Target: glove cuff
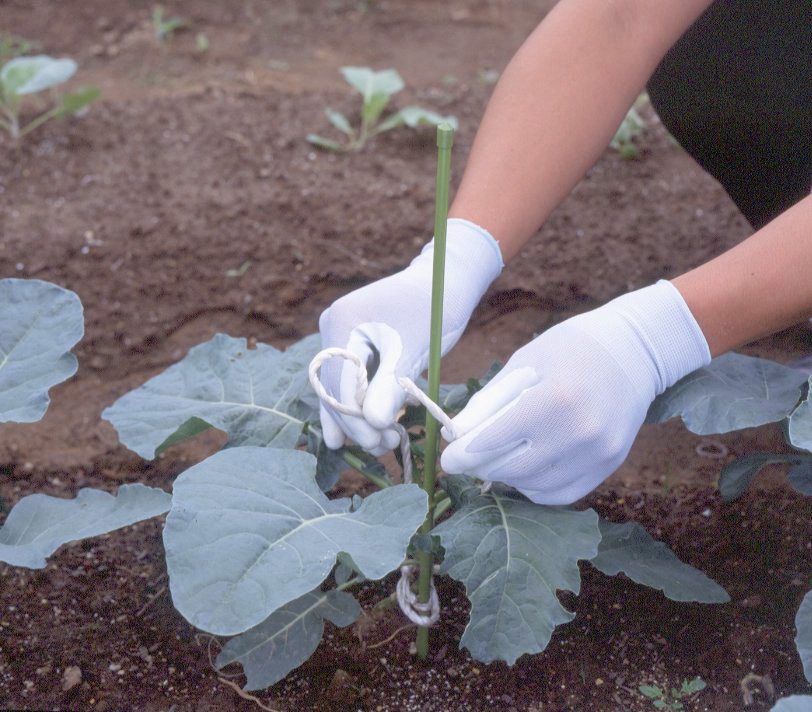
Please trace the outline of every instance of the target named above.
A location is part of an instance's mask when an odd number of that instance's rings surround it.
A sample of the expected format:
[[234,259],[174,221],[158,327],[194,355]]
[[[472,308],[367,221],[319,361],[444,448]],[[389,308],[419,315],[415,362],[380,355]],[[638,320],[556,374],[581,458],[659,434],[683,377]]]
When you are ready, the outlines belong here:
[[[452,271],[466,273],[466,279],[475,281],[481,296],[502,271],[504,264],[498,243],[488,231],[472,222],[457,217],[447,220],[446,254],[446,274]],[[434,243],[433,239],[423,247],[420,254],[412,263],[425,260],[433,255]]]
[[646,354],[651,365],[655,391],[657,396],[689,373],[710,363],[711,355],[707,342],[698,324],[678,289],[668,280],[660,280],[656,284],[619,297],[605,305],[604,309],[611,310],[634,335],[638,347]]

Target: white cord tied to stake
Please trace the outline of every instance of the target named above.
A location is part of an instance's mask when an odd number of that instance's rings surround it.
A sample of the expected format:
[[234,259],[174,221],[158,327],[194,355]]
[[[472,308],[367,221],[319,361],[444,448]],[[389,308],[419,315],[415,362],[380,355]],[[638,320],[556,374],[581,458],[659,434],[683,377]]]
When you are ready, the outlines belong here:
[[[347,415],[363,417],[362,405],[368,386],[366,366],[357,354],[342,348],[333,347],[322,350],[314,357],[309,366],[308,374],[311,385],[321,400],[338,412]],[[419,626],[425,627],[434,624],[440,617],[440,604],[432,576],[430,587],[429,601],[425,603],[419,602],[411,587],[414,569],[411,565],[401,566],[401,576],[396,589],[396,596],[401,610],[407,618]],[[351,406],[341,403],[327,392],[318,378],[319,369],[323,363],[333,357],[345,358],[355,364],[357,368],[356,404]],[[398,382],[410,396],[425,406],[434,418],[443,425],[452,440],[456,438],[452,422],[448,415],[434,402],[408,377],[400,377]],[[408,433],[403,426],[396,422],[392,425],[400,437],[400,445],[403,467],[403,482],[407,484],[413,481],[411,450]],[[487,483],[483,487],[484,492],[491,483]],[[435,567],[435,574],[439,567]]]

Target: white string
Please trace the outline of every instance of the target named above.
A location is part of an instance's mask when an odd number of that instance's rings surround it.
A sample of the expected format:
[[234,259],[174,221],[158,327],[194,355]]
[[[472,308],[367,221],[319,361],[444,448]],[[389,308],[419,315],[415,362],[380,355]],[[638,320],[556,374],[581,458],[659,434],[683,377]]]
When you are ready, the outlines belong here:
[[[401,575],[396,588],[396,597],[401,610],[407,618],[419,626],[424,627],[432,625],[438,621],[440,616],[440,602],[434,585],[433,574],[430,582],[430,594],[428,603],[421,603],[411,588],[412,579],[415,572],[415,567],[411,565],[403,565],[401,569]],[[439,567],[435,565],[433,573],[439,573]]]
[[[363,418],[363,411],[362,407],[368,386],[366,366],[358,355],[348,350],[336,346],[320,351],[312,360],[308,369],[308,375],[311,385],[320,399],[339,413]],[[397,584],[396,595],[400,608],[409,620],[423,627],[431,625],[439,619],[440,606],[432,575],[428,602],[421,604],[411,587],[414,566],[406,565],[401,568],[401,577]],[[348,405],[337,400],[327,392],[318,377],[319,370],[323,363],[334,357],[339,357],[350,361],[356,365],[356,381],[355,405]],[[411,397],[421,403],[436,420],[444,426],[449,443],[457,438],[452,421],[442,409],[410,379],[406,377],[400,377],[397,382]],[[400,436],[400,448],[403,466],[403,482],[409,484],[413,479],[411,451],[408,433],[402,425],[396,422],[392,426]],[[485,493],[491,488],[491,482],[487,481],[481,485],[481,492]]]

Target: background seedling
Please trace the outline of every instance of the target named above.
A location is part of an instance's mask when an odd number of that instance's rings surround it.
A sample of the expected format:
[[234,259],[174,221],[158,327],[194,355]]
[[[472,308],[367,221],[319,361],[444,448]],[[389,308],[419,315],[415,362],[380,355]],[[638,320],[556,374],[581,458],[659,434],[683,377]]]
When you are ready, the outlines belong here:
[[361,150],[373,136],[405,125],[415,129],[421,125],[439,125],[446,122],[456,131],[458,121],[452,116],[445,117],[429,110],[416,106],[407,106],[381,120],[382,113],[386,108],[392,96],[404,89],[404,83],[398,72],[393,69],[377,71],[364,67],[355,67],[345,66],[340,70],[346,81],[362,95],[362,105],[360,111],[361,123],[355,128],[345,116],[329,107],[325,109],[325,114],[332,125],[347,138],[342,142],[311,133],[306,137],[309,142],[324,149],[339,152]]
[[76,113],[96,100],[100,93],[100,89],[93,87],[81,88],[60,98],[54,107],[38,116],[23,127],[20,122],[22,107],[27,96],[53,88],[66,81],[76,72],[77,63],[68,58],[56,59],[46,55],[15,57],[4,64],[0,70],[0,127],[4,128],[15,142],[51,119]]

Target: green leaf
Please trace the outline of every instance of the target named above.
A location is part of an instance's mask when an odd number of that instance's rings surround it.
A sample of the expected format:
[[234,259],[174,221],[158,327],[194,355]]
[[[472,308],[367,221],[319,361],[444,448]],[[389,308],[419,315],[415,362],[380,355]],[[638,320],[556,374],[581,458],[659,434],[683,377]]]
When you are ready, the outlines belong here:
[[[808,394],[803,402],[793,411],[789,419],[789,438],[792,445],[812,452],[812,404]],[[812,384],[812,376],[807,380]]]
[[45,567],[47,558],[63,544],[100,535],[164,513],[170,509],[171,496],[162,490],[138,484],[121,485],[116,496],[103,491],[87,488],[81,489],[75,499],[66,499],[38,494],[26,496],[19,501],[9,514],[0,532],[0,560],[13,565],[37,569]]
[[665,543],[653,539],[643,527],[634,522],[618,524],[600,520],[599,524],[602,537],[597,555],[590,563],[604,573],[611,576],[622,572],[636,582],[662,591],[668,598],[678,601],[693,601],[707,603],[726,602],[730,600],[725,590],[699,570],[680,561]]
[[65,95],[62,99],[59,106],[55,112],[55,116],[67,115],[75,113],[94,102],[99,97],[101,90],[96,87],[83,87],[75,92]]
[[345,80],[361,94],[365,105],[371,101],[376,94],[384,96],[387,100],[404,88],[404,83],[398,72],[393,69],[375,71],[367,67],[343,66],[340,70]]
[[812,496],[812,459],[805,459],[790,467],[788,474],[789,481],[796,490],[801,494],[808,496]]
[[362,106],[361,113],[363,124],[368,127],[373,127],[376,123],[389,101],[390,95],[378,92],[374,94],[366,100]]
[[202,430],[202,422],[224,431],[229,437],[229,446],[258,445],[273,447],[296,447],[306,421],[317,419],[318,403],[307,379],[307,366],[320,347],[319,335],[312,335],[281,351],[264,344],[257,344],[256,349],[248,349],[245,339],[218,334],[213,339],[191,349],[184,359],[119,399],[102,413],[102,417],[112,423],[118,432],[121,442],[144,458],[152,458],[168,447]]
[[58,59],[45,55],[37,55],[26,57],[16,57],[5,64],[0,71],[0,82],[6,92],[20,96],[41,91],[63,83],[73,75],[77,69],[76,62],[68,58]]
[[713,360],[709,366],[693,372],[667,390],[655,400],[648,412],[646,423],[659,423],[676,416],[681,416],[686,427],[693,432],[701,435],[727,432],[783,420],[793,410],[800,397],[800,389],[807,376],[800,371],[771,361],[729,352]]
[[315,481],[316,458],[301,451],[252,447],[225,449],[183,472],[174,483],[172,507],[163,533],[173,602],[181,614],[195,626],[218,635],[240,634],[265,620],[271,613],[315,588],[330,574],[341,551],[350,556],[366,579],[380,579],[402,562],[411,536],[424,520],[427,509],[427,494],[416,485],[399,485],[376,492],[360,501],[360,506],[353,511],[351,499],[327,500]]
[[562,607],[556,595],[557,590],[580,591],[580,577],[577,563],[579,559],[592,559],[597,553],[600,536],[596,512],[536,505],[496,485],[484,496],[474,480],[467,477],[447,476],[442,480],[458,510],[447,520],[436,527],[432,533],[438,535],[446,552],[441,571],[464,583],[471,605],[470,619],[460,643],[469,650],[475,659],[485,662],[501,659],[512,665],[522,654],[540,652],[545,648],[556,625],[570,620],[575,616]]
[[352,137],[355,133],[345,116],[339,112],[327,107],[324,112],[332,125],[340,131]]
[[324,592],[315,590],[279,608],[259,625],[228,641],[216,658],[215,667],[218,671],[235,662],[242,665],[247,681],[243,689],[250,691],[266,688],[283,679],[289,672],[303,663],[312,655],[321,640],[324,630],[324,621],[328,620],[339,627],[345,627],[355,622],[362,612],[359,604],[351,594],[334,590]]
[[759,453],[740,457],[723,467],[719,475],[718,486],[723,499],[727,502],[733,501],[741,496],[749,485],[752,479],[761,469],[769,464],[774,464],[787,461],[781,456],[768,453]]
[[324,149],[339,152],[343,152],[348,150],[348,146],[345,145],[331,139],[322,137],[316,134],[311,133],[307,135],[306,140],[310,143]]
[[649,698],[654,699],[661,698],[664,694],[662,689],[656,686],[646,685],[640,685],[638,688],[641,693],[645,696]]
[[804,695],[793,695],[781,699],[771,708],[770,712],[812,712],[812,696]]
[[315,456],[317,461],[316,480],[319,487],[323,492],[327,492],[335,486],[343,472],[349,468],[343,457],[344,449],[331,450],[324,443],[321,430],[309,424],[307,432],[307,452]]
[[33,422],[42,418],[49,404],[48,390],[53,386],[71,377],[77,370],[77,359],[69,351],[82,337],[84,332],[83,311],[79,298],[72,292],[44,281],[10,278],[0,280],[0,422]]
[[684,681],[679,692],[684,696],[694,694],[705,689],[706,685],[705,681],[700,677],[696,677],[689,681]]
[[808,682],[812,683],[812,592],[808,592],[803,598],[795,619],[796,631],[795,643],[800,657],[805,676]]

